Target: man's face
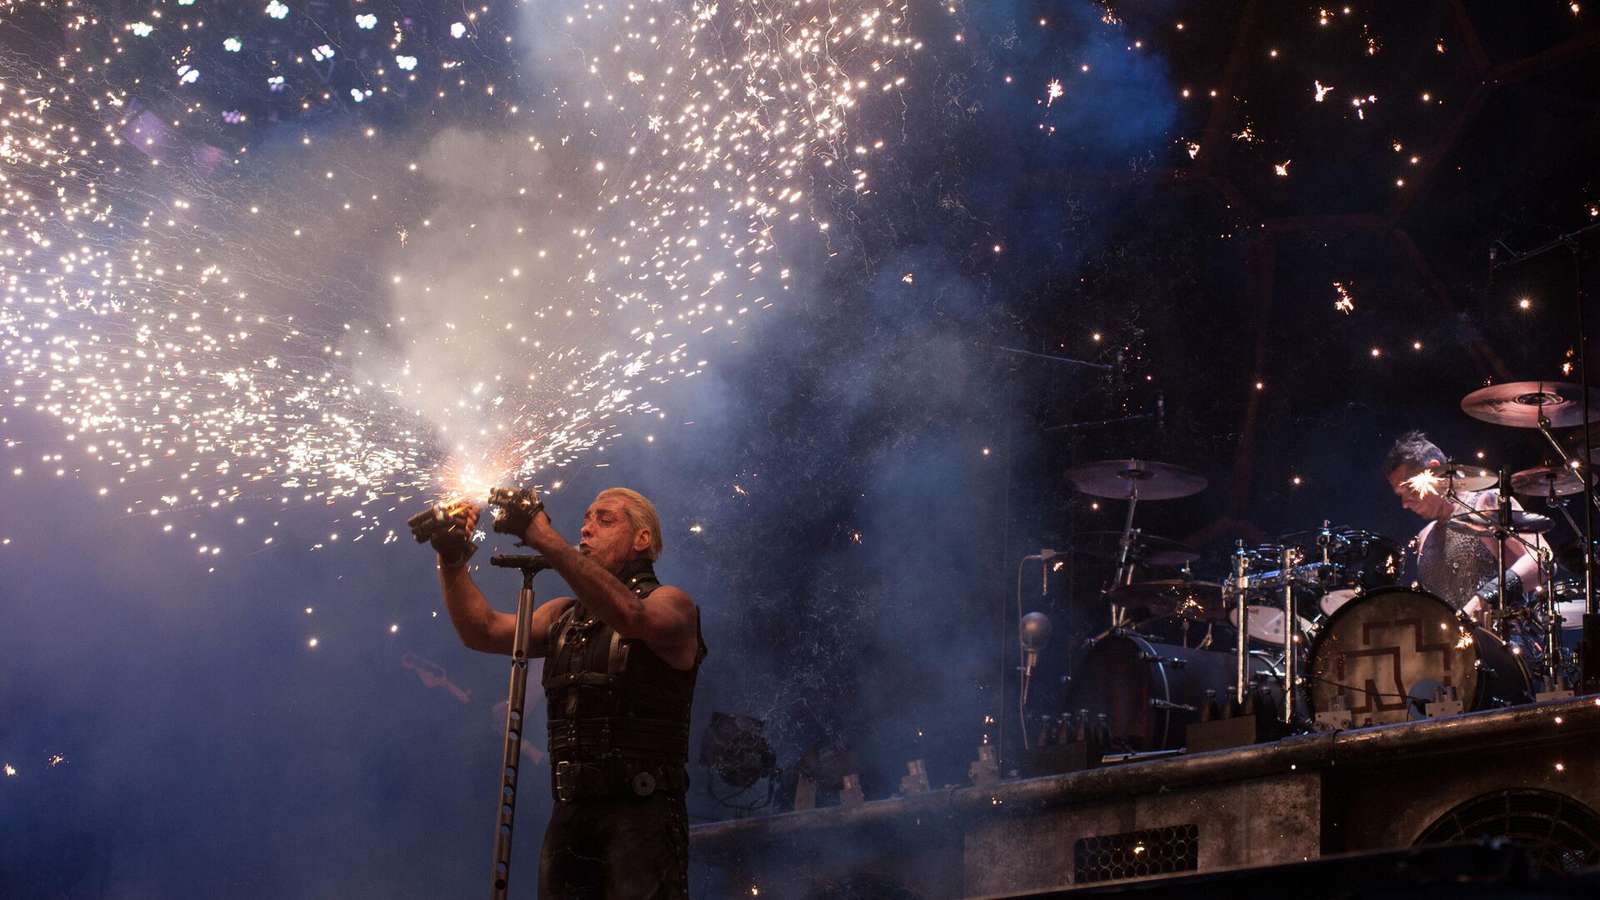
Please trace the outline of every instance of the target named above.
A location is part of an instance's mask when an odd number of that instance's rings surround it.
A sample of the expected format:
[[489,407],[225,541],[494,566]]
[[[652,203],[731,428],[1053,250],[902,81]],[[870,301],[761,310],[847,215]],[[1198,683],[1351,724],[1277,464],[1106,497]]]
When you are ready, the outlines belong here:
[[[1425,470],[1419,467],[1401,466],[1389,473],[1388,482],[1405,509],[1423,518],[1436,520],[1445,518],[1450,514],[1451,508],[1449,500],[1441,495],[1447,485],[1441,479],[1435,487],[1438,493],[1421,492],[1410,480]],[[1429,460],[1428,469],[1440,465],[1439,461]]]
[[635,532],[627,515],[624,501],[616,497],[606,497],[595,500],[586,511],[580,533],[579,550],[609,571],[618,572],[625,563],[650,545],[648,531]]

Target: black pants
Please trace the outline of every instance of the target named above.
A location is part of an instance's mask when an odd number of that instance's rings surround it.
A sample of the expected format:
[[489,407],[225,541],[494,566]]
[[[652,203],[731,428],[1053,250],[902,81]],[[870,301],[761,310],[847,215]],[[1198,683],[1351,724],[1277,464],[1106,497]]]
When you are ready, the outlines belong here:
[[546,831],[540,855],[540,900],[688,900],[687,851],[688,847],[687,820],[684,797],[658,793],[649,797],[557,802]]

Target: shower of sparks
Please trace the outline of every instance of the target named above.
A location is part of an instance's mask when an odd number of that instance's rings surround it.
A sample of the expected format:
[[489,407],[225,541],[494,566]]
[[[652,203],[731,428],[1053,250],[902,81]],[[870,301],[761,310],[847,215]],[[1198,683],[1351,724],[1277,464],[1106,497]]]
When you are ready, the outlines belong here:
[[1355,304],[1347,286],[1341,282],[1332,282],[1337,295],[1334,305],[1335,310],[1347,314],[1354,312]]
[[[616,439],[628,414],[652,410],[647,387],[701,372],[711,341],[736,338],[749,314],[772,307],[792,278],[775,253],[785,227],[816,226],[827,197],[870,194],[869,158],[884,142],[854,134],[875,98],[904,88],[903,61],[922,46],[909,34],[904,3],[587,3],[481,6],[437,45],[427,40],[432,21],[326,20],[275,2],[202,13],[189,3],[130,22],[114,10],[0,3],[0,20],[62,35],[47,67],[30,51],[0,50],[0,256],[6,267],[0,334],[10,431],[21,413],[55,421],[58,440],[20,442],[12,477],[78,479],[132,517],[193,541],[210,564],[225,543],[201,534],[250,507],[311,506],[340,524],[317,547],[385,532],[399,509],[437,497],[477,497],[494,483],[529,482]],[[505,69],[567,64],[536,96],[516,96]],[[388,137],[380,110],[430,123],[435,132]],[[196,44],[187,36],[204,28],[218,36]]]
[[1405,484],[1419,497],[1440,496],[1439,486],[1444,483],[1444,479],[1440,478],[1433,470],[1425,469],[1405,480]]

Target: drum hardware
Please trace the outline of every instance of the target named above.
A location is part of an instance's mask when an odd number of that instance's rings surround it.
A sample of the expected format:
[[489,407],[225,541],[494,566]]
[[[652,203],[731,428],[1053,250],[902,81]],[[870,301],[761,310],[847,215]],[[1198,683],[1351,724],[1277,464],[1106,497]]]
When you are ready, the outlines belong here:
[[[1503,618],[1507,601],[1506,574],[1506,545],[1509,540],[1515,540],[1528,552],[1538,554],[1541,545],[1523,540],[1522,535],[1543,533],[1553,527],[1553,521],[1547,517],[1515,510],[1512,506],[1509,475],[1503,466],[1499,475],[1497,504],[1493,516],[1467,503],[1453,490],[1447,491],[1445,497],[1453,504],[1466,510],[1444,522],[1447,528],[1474,534],[1493,535],[1496,548],[1497,588],[1492,607],[1497,636],[1503,641],[1511,636]],[[1486,525],[1492,525],[1491,529],[1486,530]]]
[[[1136,459],[1120,459],[1094,462],[1077,466],[1067,471],[1067,478],[1079,492],[1106,499],[1122,499],[1128,502],[1113,584],[1119,587],[1131,582],[1130,558],[1135,539],[1133,524],[1140,499],[1153,501],[1186,497],[1201,492],[1207,485],[1207,479],[1195,472],[1175,465]],[[1112,622],[1114,626],[1123,624],[1121,608],[1112,603]]]
[[1181,657],[1171,657],[1163,658],[1153,654],[1142,654],[1138,657],[1143,661],[1148,662],[1157,662],[1177,668],[1182,668],[1186,665],[1187,661]]
[[[1536,427],[1555,448],[1564,465],[1572,465],[1572,458],[1550,432],[1553,427],[1581,427],[1581,469],[1594,461],[1593,434],[1596,406],[1590,390],[1590,375],[1587,363],[1588,336],[1585,324],[1581,256],[1576,237],[1594,225],[1563,235],[1528,253],[1514,255],[1513,264],[1561,247],[1571,251],[1573,262],[1579,384],[1536,382],[1523,382],[1489,386],[1468,394],[1462,401],[1462,409],[1474,418],[1515,427]],[[1581,678],[1588,689],[1600,685],[1600,618],[1587,618],[1600,610],[1596,602],[1594,569],[1586,564],[1583,570],[1587,633]],[[1585,497],[1583,539],[1586,547],[1594,544],[1594,511],[1600,504],[1591,478],[1580,479]]]
[[1237,634],[1226,622],[1214,619],[1201,619],[1179,615],[1149,617],[1131,628],[1143,636],[1164,643],[1172,643],[1188,649],[1213,649],[1229,653],[1233,651]]
[[1116,627],[1126,627],[1130,615],[1137,614],[1136,622],[1156,617],[1175,616],[1198,621],[1223,618],[1222,585],[1213,582],[1179,579],[1159,579],[1130,584],[1107,592],[1107,599],[1122,611],[1124,624]]
[[[1461,713],[1464,709],[1454,686],[1447,686],[1441,685],[1436,689],[1434,699],[1425,704],[1425,715],[1430,718],[1440,718]],[[1481,669],[1481,660],[1477,665]]]
[[1314,713],[1313,722],[1315,727],[1321,730],[1341,730],[1351,727],[1353,720],[1351,711],[1348,707],[1343,693],[1339,693],[1333,697],[1327,709],[1319,710]]
[[[1296,694],[1297,656],[1296,648],[1298,643],[1299,619],[1294,603],[1294,578],[1285,576],[1282,583],[1283,599],[1283,644],[1286,651],[1284,657],[1284,687],[1283,722],[1287,725],[1293,725],[1294,707],[1292,699]],[[1281,567],[1285,573],[1290,572],[1299,560],[1297,551],[1287,547],[1282,554]]]
[[1239,632],[1235,654],[1234,687],[1234,701],[1242,707],[1247,698],[1250,669],[1248,648],[1249,620],[1248,590],[1249,586],[1249,557],[1244,548],[1244,543],[1241,539],[1236,541],[1236,547],[1233,557],[1234,572],[1229,584],[1237,604],[1237,625]]

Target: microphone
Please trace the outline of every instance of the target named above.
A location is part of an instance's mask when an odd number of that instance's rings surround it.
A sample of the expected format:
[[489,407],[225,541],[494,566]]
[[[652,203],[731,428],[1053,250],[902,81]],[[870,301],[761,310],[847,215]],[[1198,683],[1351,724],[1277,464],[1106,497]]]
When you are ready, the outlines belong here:
[[1019,628],[1019,637],[1024,653],[1023,677],[1025,682],[1031,678],[1037,663],[1039,652],[1047,645],[1052,629],[1052,623],[1048,616],[1040,612],[1031,612],[1022,617]]
[[553,568],[553,564],[542,555],[519,555],[496,553],[491,558],[491,565],[498,567],[525,569],[536,573]]

